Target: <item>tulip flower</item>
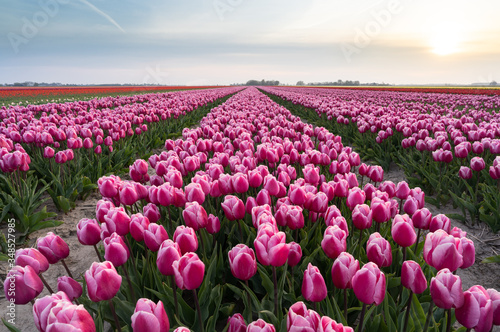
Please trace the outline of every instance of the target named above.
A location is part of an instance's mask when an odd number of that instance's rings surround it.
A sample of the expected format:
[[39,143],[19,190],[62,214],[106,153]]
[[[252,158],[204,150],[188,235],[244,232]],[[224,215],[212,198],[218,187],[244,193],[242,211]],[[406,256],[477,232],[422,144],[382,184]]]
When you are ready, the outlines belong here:
[[54,234],[53,232],[49,232],[46,236],[38,239],[37,242],[37,247],[40,252],[45,256],[50,264],[54,264],[65,258],[69,257],[69,247],[65,241],[59,236]]
[[438,270],[445,268],[447,268],[453,271],[457,270],[463,263],[463,258],[460,245],[460,240],[448,234],[442,230],[437,230],[436,232],[427,234],[424,246],[423,256],[426,263]]
[[170,329],[170,325],[168,317],[166,313],[162,302],[160,301],[156,304],[152,301],[148,299],[142,298],[137,301],[136,307],[134,313],[131,318],[133,331],[142,332],[140,331],[149,332],[156,332],[167,331]]
[[421,294],[427,287],[427,281],[425,277],[419,264],[412,260],[408,260],[403,262],[401,274],[401,282],[404,287],[411,290],[414,294]]
[[308,310],[306,306],[303,302],[297,302],[289,308],[287,319],[287,331],[306,331],[308,332],[317,331],[320,325],[320,317],[318,313],[313,310]]
[[281,232],[275,233],[268,228],[263,228],[258,231],[257,236],[254,242],[254,246],[256,251],[257,257],[260,263],[267,266],[268,265],[275,267],[284,265],[287,260],[289,251],[289,247],[286,243],[286,237],[285,233]]
[[289,245],[288,264],[292,268],[297,265],[300,261],[302,257],[302,251],[301,247],[298,243],[294,242],[290,242]]
[[247,328],[246,332],[274,332],[276,331],[274,326],[268,323],[261,319],[258,319],[258,320],[251,323],[247,326]]
[[105,260],[110,261],[116,268],[126,263],[130,256],[130,252],[127,246],[121,236],[116,233],[112,233],[110,237],[104,239],[104,244],[105,254],[104,256]]
[[356,206],[364,203],[366,198],[366,195],[364,191],[358,187],[356,187],[350,190],[349,189],[349,193],[347,197],[346,204],[349,208],[352,211],[355,207]]
[[364,314],[366,309],[366,304],[373,304],[378,305],[382,303],[384,299],[386,290],[386,279],[384,274],[375,263],[369,262],[356,272],[352,279],[352,286],[356,296],[363,304],[363,309],[361,313],[359,331],[363,331]]
[[89,245],[96,246],[100,241],[100,235],[101,229],[99,224],[97,220],[93,219],[83,218],[78,222],[77,227],[77,236],[80,243],[84,245]]
[[304,272],[302,287],[302,294],[305,299],[312,302],[320,302],[325,299],[327,295],[327,291],[325,281],[318,268],[309,263],[307,268]]
[[285,219],[286,220],[286,224],[290,229],[294,230],[299,229],[304,227],[304,220],[303,209],[299,206],[292,205],[287,207]]
[[255,257],[254,251],[250,248],[243,244],[239,244],[234,247],[228,252],[230,266],[232,274],[237,278],[244,281],[248,280],[256,274],[257,270],[257,263]]
[[232,316],[229,317],[227,321],[228,327],[228,328],[227,332],[246,332],[247,327],[243,317],[241,314],[237,313]]
[[244,204],[242,200],[235,196],[229,195],[227,195],[221,205],[224,211],[226,217],[229,221],[233,221],[243,219],[245,215],[245,208]]
[[432,218],[429,224],[429,230],[430,232],[434,232],[439,229],[443,230],[447,233],[450,233],[450,220],[446,215],[442,214],[438,214]]
[[488,292],[481,286],[476,285],[471,287],[470,289],[464,292],[464,302],[462,306],[458,307],[455,311],[455,315],[458,322],[467,328],[470,329],[474,328],[475,331],[480,332],[487,332],[491,330],[493,321],[493,316],[492,303]]
[[374,220],[378,223],[381,223],[389,221],[391,216],[390,209],[392,204],[388,201],[384,201],[376,197],[372,199],[371,203],[371,207],[373,220]]
[[369,228],[372,226],[372,212],[369,206],[365,204],[360,204],[355,206],[352,212],[352,221],[353,223],[356,228],[361,230]]
[[461,166],[459,171],[459,175],[462,179],[467,180],[471,178],[472,178],[472,171],[469,167],[463,166]]
[[122,278],[117,272],[115,268],[111,262],[107,261],[100,263],[95,262],[91,265],[90,269],[85,272],[85,278],[87,287],[88,297],[94,302],[104,301],[112,299],[120,289]]
[[15,266],[9,271],[4,282],[4,291],[6,299],[18,305],[25,304],[31,301],[42,292],[44,286],[43,285],[42,281],[35,271],[31,266],[28,265],[24,267]]
[[353,328],[349,327],[337,322],[331,318],[327,316],[322,316],[321,319],[320,324],[318,328],[318,332],[354,332]]
[[110,208],[107,213],[104,217],[104,220],[108,228],[112,232],[116,232],[118,235],[123,236],[127,235],[129,232],[129,226],[131,219],[122,207],[117,208]]
[[158,221],[161,217],[161,215],[157,206],[151,203],[149,203],[143,207],[143,213],[146,218],[148,218],[149,222],[153,222],[154,223]]
[[393,221],[391,229],[391,234],[395,242],[399,245],[404,248],[408,247],[415,243],[416,237],[416,233],[411,219],[406,215],[396,215]]
[[332,259],[336,259],[340,253],[346,251],[347,247],[346,241],[347,235],[342,229],[336,225],[334,226],[328,226],[324,233],[324,237],[321,243],[321,247],[327,256]]
[[367,242],[366,249],[367,256],[369,261],[374,263],[380,267],[384,267],[392,265],[392,253],[390,243],[385,239],[377,232],[371,234]]
[[138,213],[131,216],[130,229],[130,233],[133,238],[137,241],[140,242],[144,241],[144,232],[147,230],[150,223],[149,219],[143,215],[139,213]]
[[94,332],[96,331],[96,327],[91,315],[88,312],[82,305],[75,305],[70,302],[64,301],[58,301],[55,306],[50,309],[50,312],[47,317],[47,323],[46,330],[47,332],[54,331],[71,331]]
[[336,259],[333,264],[331,271],[332,279],[333,283],[337,288],[342,289],[352,288],[352,278],[359,269],[359,261],[355,259],[352,255],[346,252],[342,252]]
[[480,157],[473,157],[470,162],[470,167],[473,171],[478,172],[482,171],[485,167],[485,161]]
[[68,297],[71,301],[78,299],[82,294],[83,290],[82,291],[82,286],[75,280],[71,278],[66,276],[63,276],[58,278],[57,286],[58,292],[64,292]]
[[207,213],[203,207],[200,203],[196,202],[187,202],[185,208],[182,213],[186,226],[193,228],[196,231],[201,228],[205,228],[208,223],[208,217]]
[[181,225],[176,228],[174,234],[173,239],[179,246],[182,254],[189,252],[195,252],[198,248],[198,239],[195,232],[192,228]]
[[206,228],[209,234],[214,234],[219,232],[221,227],[221,224],[219,218],[209,213]]
[[24,267],[28,266],[32,267],[36,274],[38,275],[48,270],[49,266],[49,263],[46,257],[35,248],[25,248],[16,250],[15,255],[15,263],[17,266]]
[[445,268],[437,272],[436,276],[431,279],[430,286],[430,291],[433,301],[439,308],[448,309],[461,307],[464,302],[464,296],[462,288],[462,282],[460,277],[451,273],[449,269]]
[[55,306],[60,302],[64,302],[71,303],[71,301],[65,293],[60,291],[60,292],[55,293],[36,300],[33,306],[33,311],[34,321],[36,326],[39,331],[47,331],[47,320],[50,313],[51,309]]
[[493,325],[500,325],[500,292],[494,289],[491,288],[486,290],[492,302],[493,321]]
[[164,227],[161,225],[153,223],[149,223],[148,228],[144,232],[144,241],[149,250],[155,252],[159,250],[159,248],[163,241],[167,240],[169,237]]
[[205,265],[195,253],[190,252],[183,255],[180,259],[173,262],[173,266],[175,277],[175,281],[178,287],[184,290],[185,289],[192,290],[194,297],[197,310],[200,329],[203,332],[204,329],[201,315],[201,311],[196,290],[202,284],[205,270]]

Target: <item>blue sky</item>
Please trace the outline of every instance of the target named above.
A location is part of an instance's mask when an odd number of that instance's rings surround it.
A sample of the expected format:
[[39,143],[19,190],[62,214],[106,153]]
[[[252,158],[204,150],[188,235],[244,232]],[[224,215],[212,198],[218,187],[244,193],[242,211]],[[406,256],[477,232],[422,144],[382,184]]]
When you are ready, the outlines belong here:
[[500,2],[493,0],[464,1],[398,0],[367,1],[323,0],[300,1],[296,0],[195,0],[191,1],[87,0],[4,0],[0,4],[0,82],[37,81],[71,83],[225,84],[265,78],[293,84],[300,80],[307,82],[315,81],[358,80],[362,82],[417,83],[467,83],[496,80],[500,82],[500,22],[496,16],[500,9]]

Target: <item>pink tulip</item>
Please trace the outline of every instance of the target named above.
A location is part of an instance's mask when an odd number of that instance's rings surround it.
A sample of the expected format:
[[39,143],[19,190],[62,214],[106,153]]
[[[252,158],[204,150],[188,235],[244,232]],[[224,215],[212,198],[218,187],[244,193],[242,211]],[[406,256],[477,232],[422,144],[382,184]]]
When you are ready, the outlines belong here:
[[308,310],[306,306],[303,302],[297,302],[289,308],[287,319],[287,332],[299,331],[312,332],[316,332],[320,325],[320,317],[318,313],[312,310]]
[[407,198],[410,193],[410,189],[406,181],[402,181],[398,183],[395,190],[395,196],[400,199],[402,200]]
[[139,242],[144,241],[144,232],[147,230],[150,223],[148,218],[139,213],[138,213],[131,216],[130,229],[130,233],[133,238],[137,241]]
[[121,204],[125,206],[130,206],[134,204],[138,201],[139,198],[134,186],[130,184],[128,184],[122,186],[119,191],[119,199]]
[[49,232],[46,236],[38,239],[37,242],[37,247],[40,252],[45,256],[50,264],[54,264],[65,258],[69,257],[69,247],[67,243],[59,236],[54,234],[53,232]]
[[34,248],[25,248],[16,250],[15,255],[15,263],[17,266],[24,267],[28,266],[32,267],[37,275],[44,272],[48,270],[49,266],[49,263],[45,256],[36,249]]
[[325,282],[323,277],[320,272],[318,268],[309,263],[307,268],[304,272],[302,287],[302,294],[305,299],[309,301],[316,302],[320,302],[326,298],[327,294],[327,290]]
[[82,305],[75,305],[70,302],[64,301],[58,301],[55,306],[51,308],[50,312],[47,317],[47,325],[46,330],[47,332],[56,331],[71,331],[94,332],[96,331],[95,324],[91,315],[85,309]]
[[305,181],[310,184],[317,186],[319,182],[320,178],[320,171],[319,167],[313,167],[312,165],[308,165],[302,169],[303,172]]
[[136,307],[134,313],[131,318],[133,331],[142,332],[157,332],[168,331],[170,328],[170,323],[162,302],[159,300],[157,304],[150,300],[145,298],[142,298],[137,301]]
[[82,295],[83,290],[81,285],[75,280],[71,278],[66,276],[62,276],[57,279],[57,288],[58,292],[64,292],[71,301],[78,298]]
[[293,230],[303,228],[304,226],[304,217],[302,208],[300,206],[296,206],[292,205],[293,206],[287,206],[286,217],[285,215],[286,224],[289,228]]
[[274,176],[270,174],[264,177],[263,185],[263,188],[269,192],[269,195],[273,196],[277,196],[279,192],[279,186],[278,182]]
[[91,266],[90,269],[85,272],[85,279],[87,287],[88,296],[92,302],[96,302],[110,300],[116,295],[120,288],[122,280],[122,277],[117,272],[115,268],[111,262],[107,261],[101,263],[94,262]]
[[208,223],[208,217],[207,213],[203,207],[199,203],[195,201],[196,202],[190,202],[186,203],[186,206],[182,213],[185,222],[187,226],[192,228],[196,231],[201,228],[205,228]]
[[464,292],[464,304],[456,309],[455,313],[457,321],[468,329],[474,328],[475,331],[480,332],[487,332],[491,330],[493,321],[493,316],[492,303],[488,293],[482,286],[473,286],[468,290]]
[[228,252],[230,266],[232,274],[237,278],[241,280],[248,280],[256,274],[257,270],[257,263],[255,257],[254,251],[250,248],[243,244],[239,244],[234,247]]
[[355,207],[356,206],[364,203],[366,198],[366,195],[364,191],[357,187],[355,187],[349,191],[349,193],[347,197],[346,204],[349,208],[352,211]]
[[470,164],[470,168],[474,171],[478,172],[482,171],[485,167],[485,161],[480,157],[475,157],[471,159]]
[[321,243],[321,247],[327,256],[332,259],[336,259],[340,253],[346,251],[347,244],[346,243],[347,234],[336,225],[334,226],[328,226],[324,233],[324,237]]
[[289,192],[288,190],[288,195],[290,199],[291,202],[295,205],[303,206],[305,204],[306,200],[306,193],[303,187],[298,185],[290,185]]
[[154,252],[158,251],[162,243],[169,238],[169,237],[164,227],[161,225],[153,223],[149,223],[148,227],[144,232],[144,241],[148,249]]
[[317,331],[320,332],[354,332],[353,328],[347,326],[343,326],[343,324],[337,322],[331,318],[327,316],[323,316],[321,319],[320,324]]
[[341,289],[352,288],[352,278],[359,269],[359,261],[355,259],[352,255],[346,252],[342,252],[337,258],[334,262],[331,271],[332,279],[333,283],[337,288]]
[[425,193],[418,187],[416,187],[410,190],[410,196],[414,197],[417,200],[418,204],[418,209],[420,209],[424,208],[425,204]]
[[437,272],[436,276],[431,279],[430,288],[432,299],[439,308],[445,309],[458,308],[462,306],[464,302],[464,296],[462,288],[462,282],[460,277],[451,273],[449,269],[445,268]]
[[271,265],[276,267],[284,265],[288,258],[289,250],[289,245],[286,244],[286,237],[285,233],[281,232],[274,233],[269,227],[259,228],[254,244],[255,249],[259,262],[264,265]]
[[47,331],[47,320],[51,310],[54,307],[60,302],[64,302],[71,303],[71,301],[65,293],[60,291],[60,292],[55,293],[36,300],[33,306],[33,311],[34,321],[36,326],[39,331]]
[[500,292],[494,289],[491,288],[486,290],[492,302],[493,322],[494,325],[500,325]]
[[174,234],[173,239],[179,246],[182,254],[190,252],[195,252],[198,248],[198,239],[195,232],[192,228],[181,225],[176,228]]
[[301,247],[298,243],[294,242],[290,242],[289,245],[288,264],[291,268],[297,265],[300,261],[302,257],[302,251]]
[[469,167],[463,166],[461,166],[459,171],[459,175],[461,178],[466,180],[472,178],[472,171]]
[[264,320],[260,319],[258,319],[258,320],[251,323],[247,326],[247,328],[246,332],[274,332],[276,331],[274,326],[265,322]]
[[77,236],[80,243],[84,245],[95,245],[100,242],[100,235],[101,229],[99,224],[97,220],[94,219],[82,218],[77,225]]
[[240,220],[244,218],[245,214],[245,208],[244,204],[242,200],[235,196],[229,195],[227,195],[221,205],[224,211],[226,218],[231,221]]
[[149,222],[155,223],[156,222],[161,218],[161,215],[159,210],[157,206],[151,203],[149,203],[143,207],[143,213],[146,218],[148,218]]
[[190,183],[184,188],[185,194],[186,202],[196,202],[201,205],[205,200],[205,194],[200,184],[196,183]]
[[432,218],[432,215],[430,211],[426,208],[422,208],[415,211],[415,212],[412,216],[412,220],[414,227],[425,230],[429,229],[429,225]]
[[31,266],[28,265],[24,267],[15,266],[9,271],[4,282],[4,292],[7,300],[16,304],[17,305],[26,304],[28,303],[41,293],[44,287],[40,278],[36,272]]
[[160,247],[157,256],[157,266],[160,272],[161,273],[166,276],[174,276],[173,262],[180,259],[181,253],[179,245],[171,240],[168,239],[163,242]]
[[110,208],[104,218],[106,225],[111,232],[116,232],[118,235],[123,236],[128,235],[129,231],[130,218],[123,208],[124,207],[118,208]]
[[370,228],[372,225],[372,212],[369,206],[365,204],[360,204],[355,206],[352,212],[352,220],[353,224],[356,228],[361,230],[364,229]]
[[419,264],[412,260],[408,260],[403,262],[401,273],[401,281],[402,285],[416,294],[420,294],[427,289],[427,281]]
[[194,252],[190,252],[185,254],[178,260],[174,261],[172,265],[174,272],[176,285],[180,288],[183,289],[193,290],[199,287],[203,281],[204,274],[205,270],[205,265]]
[[117,233],[113,233],[103,241],[104,243],[105,254],[104,257],[106,260],[111,262],[116,268],[126,263],[130,256],[130,252],[127,246],[121,236],[120,237]]
[[463,238],[460,238],[460,244],[463,260],[463,262],[460,268],[464,269],[469,267],[473,265],[475,261],[475,247],[473,241],[465,237],[461,237]]
[[209,234],[214,234],[219,232],[221,227],[221,224],[219,218],[211,214],[208,216],[208,220],[206,228]]
[[425,262],[438,270],[445,268],[447,268],[453,271],[457,270],[463,263],[462,251],[460,245],[460,240],[442,230],[437,230],[436,232],[427,234],[424,246],[423,255]]
[[242,315],[238,313],[237,313],[232,316],[228,318],[227,322],[228,326],[228,328],[227,332],[246,332],[247,327],[244,320]]
[[451,232],[450,231],[450,220],[446,215],[442,214],[438,214],[431,219],[429,226],[429,230],[430,232],[434,232],[439,229],[443,230],[447,233]]
[[356,272],[352,279],[352,287],[357,298],[362,302],[368,305],[374,303],[377,305],[381,304],[385,297],[386,285],[386,281],[384,273],[383,274],[375,263],[369,262],[363,266],[360,270]]
[[371,207],[373,220],[374,220],[379,223],[381,223],[389,221],[391,217],[391,203],[388,201],[384,201],[376,197],[372,199],[371,203]]
[[367,242],[366,249],[368,260],[371,262],[373,262],[380,267],[384,267],[392,265],[392,253],[390,243],[385,239],[377,232],[371,234]]
[[395,242],[402,247],[408,247],[414,244],[416,240],[416,233],[411,219],[406,215],[396,215],[393,221],[391,229],[391,234]]

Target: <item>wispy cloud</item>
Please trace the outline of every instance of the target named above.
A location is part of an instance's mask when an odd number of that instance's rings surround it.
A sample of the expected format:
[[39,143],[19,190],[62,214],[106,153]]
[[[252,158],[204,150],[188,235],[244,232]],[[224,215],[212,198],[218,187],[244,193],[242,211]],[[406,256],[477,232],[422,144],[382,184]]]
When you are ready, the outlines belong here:
[[121,31],[125,33],[125,30],[110,16],[104,12],[88,1],[86,0],[78,0],[87,6],[95,12],[106,19],[108,21],[116,27]]

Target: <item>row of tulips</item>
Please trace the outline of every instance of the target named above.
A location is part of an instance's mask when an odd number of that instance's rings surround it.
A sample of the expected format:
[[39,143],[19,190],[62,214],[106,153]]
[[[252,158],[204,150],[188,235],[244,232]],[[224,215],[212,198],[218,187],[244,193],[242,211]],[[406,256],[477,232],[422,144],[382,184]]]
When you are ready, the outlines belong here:
[[[118,330],[151,331],[189,331],[185,326],[196,331],[353,331],[352,325],[359,331],[452,331],[456,319],[467,330],[488,331],[500,322],[500,292],[477,285],[464,291],[457,270],[470,267],[475,261],[474,244],[461,229],[450,227],[450,220],[444,215],[432,215],[425,207],[425,193],[419,188],[410,188],[406,182],[383,181],[383,168],[361,164],[358,153],[342,144],[342,139],[323,128],[307,124],[254,88],[249,88],[233,96],[202,119],[198,128],[183,130],[183,139],[165,141],[165,151],[146,160],[136,160],[130,167],[130,181],[112,175],[99,179],[98,186],[103,199],[97,203],[95,219],[82,219],[77,226],[77,237],[83,245],[95,246],[99,262],[94,262],[83,278],[70,282],[70,273],[57,289],[67,294],[57,293],[35,300],[33,309],[39,331],[67,330],[82,331],[101,330],[105,320]],[[27,289],[11,298],[6,285],[6,296],[19,304],[32,302],[43,289],[40,266],[45,266],[43,255],[51,265],[68,256],[67,246],[54,234],[38,240],[38,250],[30,248],[30,259],[16,259],[18,266],[9,273],[17,289]],[[98,244],[103,241],[104,259]]]
[[500,96],[492,96],[411,93],[316,89],[303,89],[266,87],[264,90],[287,101],[283,104],[316,123],[340,134],[352,144],[366,157],[381,165],[386,169],[394,162],[401,166],[411,184],[420,186],[429,194],[436,194],[436,199],[428,199],[436,206],[451,201],[462,210],[462,215],[453,216],[464,221],[469,220],[474,224],[478,219],[488,224],[495,232],[500,230],[500,199],[498,194],[500,189]]
[[236,92],[239,88],[222,88],[184,91],[128,97],[111,97],[100,99],[62,104],[52,104],[22,107],[13,107],[0,110],[0,168],[3,174],[0,175],[0,183],[3,193],[0,198],[5,211],[12,213],[17,221],[17,229],[20,234],[26,235],[41,228],[57,225],[52,219],[55,215],[45,212],[35,218],[30,218],[41,204],[40,196],[46,190],[59,210],[66,212],[74,206],[76,200],[84,198],[96,188],[95,181],[104,174],[120,172],[136,158],[148,153],[153,149],[161,146],[166,138],[180,132],[184,127],[193,125],[214,106],[222,102],[222,98]]

